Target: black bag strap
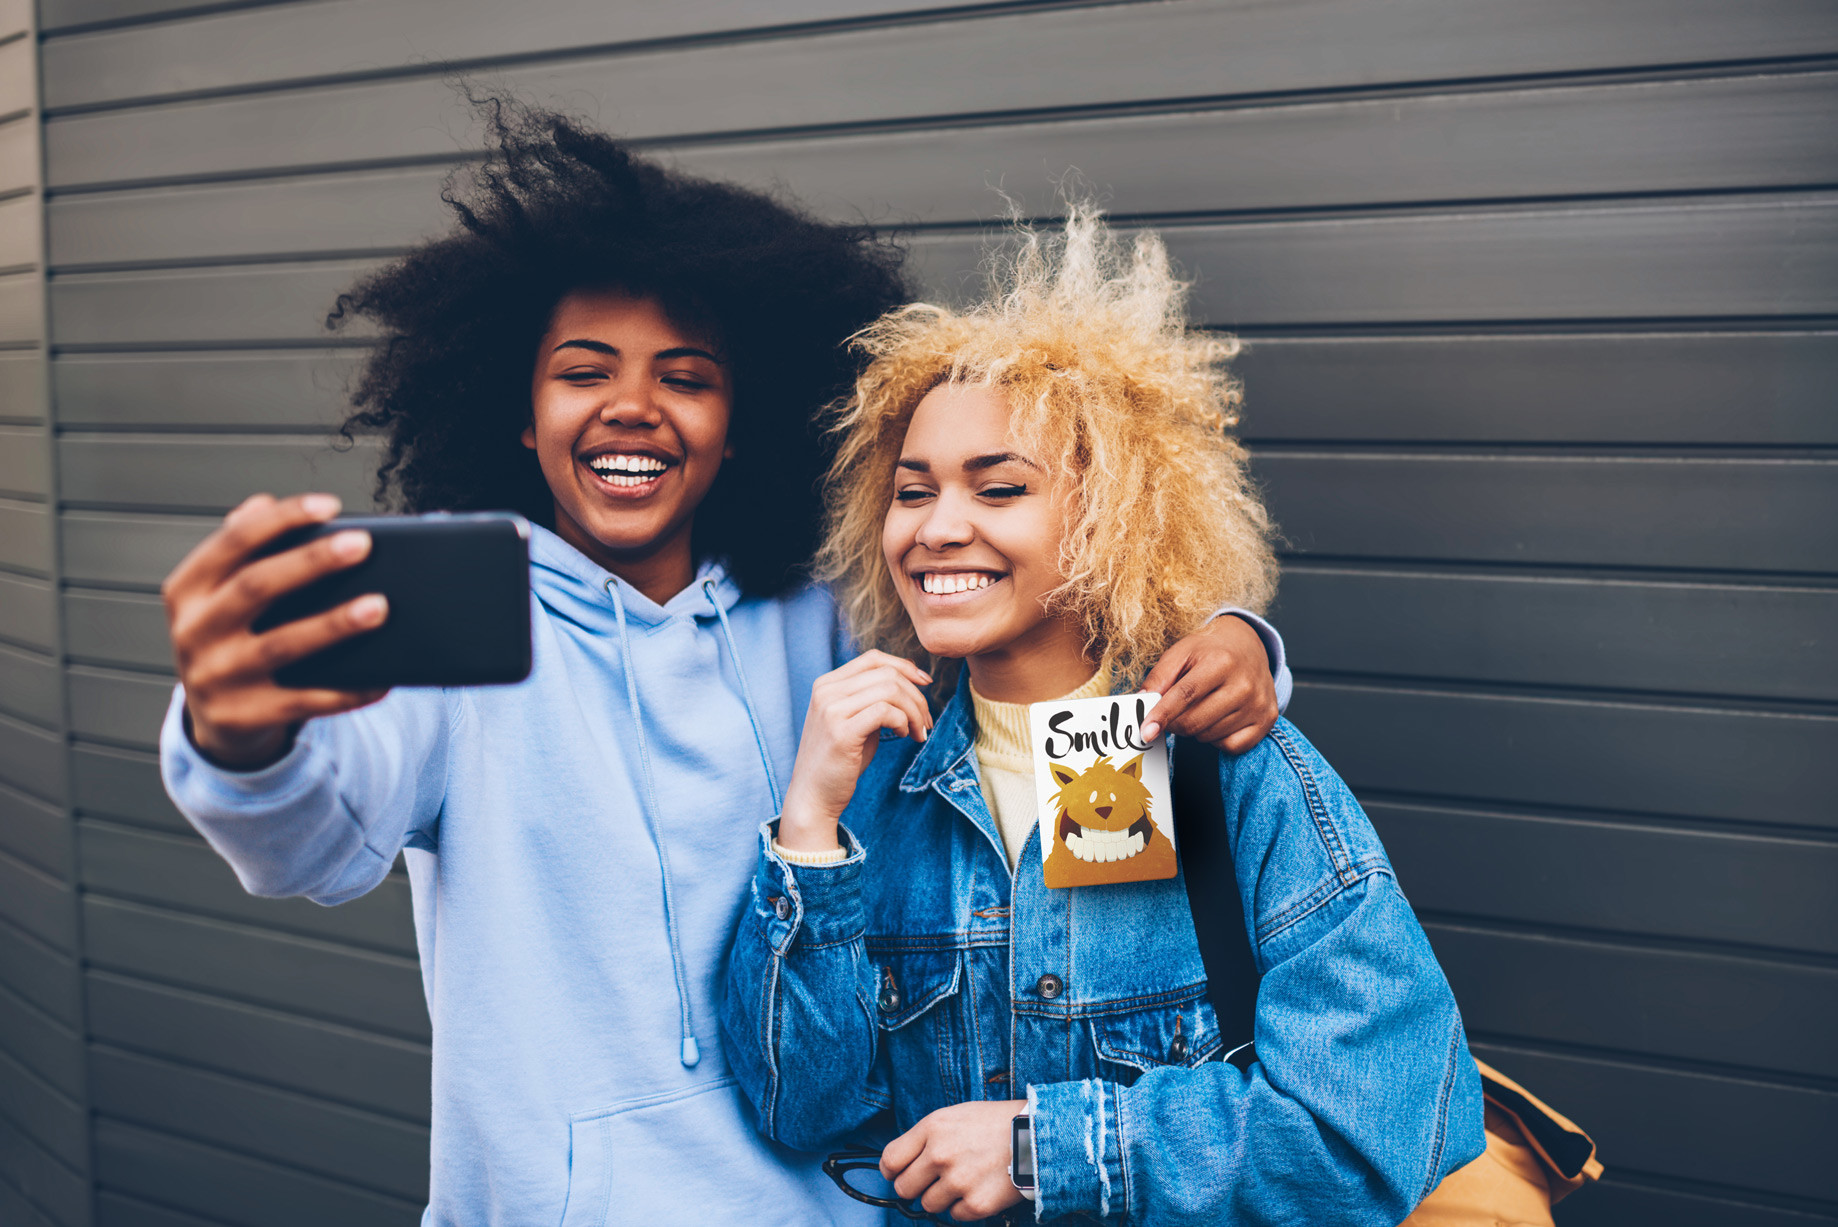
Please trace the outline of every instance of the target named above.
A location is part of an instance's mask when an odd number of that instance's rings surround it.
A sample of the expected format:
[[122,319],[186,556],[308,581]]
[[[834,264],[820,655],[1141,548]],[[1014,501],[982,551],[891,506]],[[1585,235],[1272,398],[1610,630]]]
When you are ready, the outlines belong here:
[[1249,936],[1234,870],[1219,782],[1219,750],[1189,737],[1173,738],[1171,767],[1176,840],[1197,940],[1220,1030],[1232,1063],[1246,1069],[1256,1057],[1253,1047],[1256,997],[1260,977]]

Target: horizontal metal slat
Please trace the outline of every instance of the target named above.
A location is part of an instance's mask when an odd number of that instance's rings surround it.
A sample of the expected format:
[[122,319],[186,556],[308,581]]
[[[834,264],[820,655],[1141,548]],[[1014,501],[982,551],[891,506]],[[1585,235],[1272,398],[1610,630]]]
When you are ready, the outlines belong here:
[[1294,452],[1265,448],[1253,457],[1252,472],[1266,487],[1269,505],[1288,548],[1300,554],[1475,561],[1838,573],[1838,461],[1694,457],[1417,455]]
[[[1316,0],[1274,7],[1225,3],[1095,6],[796,37],[686,46],[507,68],[501,78],[523,98],[593,115],[609,129],[633,138],[998,113],[1528,74],[1828,53],[1838,47],[1838,23],[1813,0],[1774,0],[1733,11],[1710,0],[1645,0],[1606,12],[1581,0],[1541,6],[1535,17],[1498,0],[1485,5],[1426,0],[1374,9],[1355,0]],[[449,155],[479,143],[447,82],[422,72],[412,78],[273,92],[52,119],[46,133],[49,181],[59,185],[223,171]],[[202,49],[240,22],[234,17],[45,44],[45,89],[52,108],[132,90],[149,75],[181,71],[187,80],[274,80],[289,73],[240,49],[214,55]],[[298,21],[309,25],[280,63],[365,27],[364,21],[341,27],[317,10],[237,15],[256,26]],[[435,31],[468,28],[445,14],[417,25],[417,45]],[[85,52],[105,52],[108,61],[127,60],[133,67],[77,69]],[[1054,72],[1015,72],[1015,47]],[[585,46],[572,32],[553,48]]]
[[28,1125],[36,1141],[63,1163],[79,1173],[88,1167],[87,1114],[78,1102],[66,1096],[0,1050],[0,1116]]
[[72,799],[74,807],[81,812],[129,820],[152,827],[190,832],[191,827],[172,805],[161,784],[157,757],[153,754],[78,743],[71,748]]
[[[1684,333],[1350,338],[1258,337],[1235,364],[1248,389],[1244,433],[1247,440],[1596,442],[1613,443],[1838,444],[1838,419],[1827,410],[1827,391],[1838,379],[1838,333]],[[65,355],[52,364],[60,425],[67,429],[172,426],[287,428],[314,431],[342,423],[359,356],[348,352],[233,352],[142,355]]]
[[426,1121],[431,1100],[428,1046],[188,991],[150,984],[101,971],[87,976],[87,1021],[91,1039],[152,1053],[224,1073],[255,1078],[310,1095],[385,1112],[401,1118]]
[[[1365,324],[1801,315],[1838,312],[1838,209],[1824,196],[1757,201],[1509,210],[1164,227],[1170,253],[1199,280],[1191,312],[1199,322],[1230,327]],[[984,242],[980,236],[919,236],[912,243],[914,273],[929,292],[954,301],[981,287],[975,273]]]
[[418,1202],[388,1197],[303,1172],[98,1116],[94,1127],[96,1179],[99,1185],[222,1221],[251,1224],[255,1227],[322,1227],[333,1222],[348,1227],[417,1227],[424,1207]]
[[44,727],[55,728],[62,724],[62,699],[56,662],[47,655],[13,648],[0,644],[0,709]]
[[71,885],[5,853],[0,853],[0,917],[58,950],[75,957],[78,951],[74,890]]
[[1306,682],[1298,683],[1290,714],[1356,792],[1366,790],[1675,815],[1838,830],[1838,815],[1832,811],[1833,763],[1838,762],[1838,718],[1741,710]]
[[1832,642],[1838,623],[1838,589],[1426,571],[1340,568],[1301,561],[1285,567],[1272,618],[1284,635],[1292,666],[1315,671],[1810,700],[1838,700],[1838,654]]
[[219,524],[220,517],[63,512],[60,518],[60,540],[64,577],[67,582],[129,584],[156,587],[181,559]]
[[1829,412],[1829,390],[1838,380],[1838,334],[1701,332],[1673,334],[1524,335],[1445,337],[1257,337],[1234,364],[1247,390],[1243,434],[1247,440],[1546,442],[1793,445],[1838,443],[1838,416]]
[[1829,1020],[1838,1014],[1838,969],[1682,951],[1639,948],[1534,935],[1502,933],[1433,922],[1425,928],[1459,1001],[1467,1028],[1500,1039],[1509,1037],[1824,1078],[1838,1074],[1838,1058],[1829,1041]]
[[[1173,215],[1252,210],[1390,205],[1418,202],[1821,186],[1838,180],[1838,155],[1825,131],[1838,102],[1838,74],[1793,74],[1265,106],[709,146],[692,146],[670,153],[670,160],[692,172],[789,192],[824,214],[846,220],[883,216],[935,224],[1004,219],[1010,198],[1028,213],[1055,213],[1069,171],[1117,215]],[[61,196],[48,206],[52,268],[346,252],[403,247],[451,227],[454,216],[439,198],[444,167],[408,169]]]
[[[358,0],[333,0],[305,13],[278,4],[262,10],[188,16],[176,22],[51,39],[44,54],[45,77],[61,79],[47,106],[61,106],[353,72],[372,74],[385,67],[420,68],[437,61],[494,58],[602,44],[644,43],[690,36],[704,37],[761,27],[878,16],[919,8],[908,0],[782,0],[766,12],[744,0],[682,0],[670,5],[610,9],[574,0],[533,7],[518,20],[485,0],[451,0],[450,4],[400,3],[383,10]],[[190,0],[50,0],[42,19],[46,30],[131,16],[139,18],[194,7]],[[948,11],[957,5],[946,2],[927,6]]]
[[0,498],[0,565],[43,576],[48,575],[50,568],[50,540],[48,511],[44,505]]
[[38,271],[0,274],[0,343],[9,346],[31,346],[43,341],[47,334],[45,319],[45,282]]
[[332,941],[355,943],[413,958],[417,952],[407,880],[391,877],[368,894],[331,909],[300,899],[263,899],[249,895],[236,880],[229,866],[200,839],[159,834],[85,820],[77,826],[84,890]]
[[63,737],[31,724],[0,714],[0,783],[9,784],[52,804],[61,804],[65,796]]
[[42,427],[0,426],[0,492],[15,497],[43,499],[49,490],[48,436]]
[[31,1200],[34,1214],[40,1206],[51,1213],[49,1218],[33,1218],[6,1214],[4,1195],[0,1195],[0,1220],[21,1227],[37,1222],[51,1223],[61,1227],[87,1227],[90,1221],[88,1181],[42,1147],[32,1135],[0,1116],[0,1189],[9,1185]]
[[[0,267],[13,268],[38,265],[43,258],[44,248],[40,227],[44,216],[40,197],[36,191],[0,201]],[[0,181],[0,190],[6,190],[27,184]]]
[[1668,1227],[1810,1227],[1828,1221],[1785,1208],[1737,1201],[1713,1193],[1695,1192],[1624,1182],[1611,1170],[1602,1181],[1557,1207],[1553,1214],[1560,1227],[1626,1227],[1630,1224],[1664,1224]]
[[109,1117],[311,1171],[325,1177],[406,1198],[425,1200],[428,1194],[428,1129],[244,1081],[106,1048],[96,1048],[90,1058],[90,1085],[93,1110]]
[[70,1227],[70,1224],[61,1224],[49,1217],[35,1205],[30,1202],[7,1181],[0,1180],[0,1220],[18,1224],[22,1227]]
[[79,591],[67,591],[64,598],[66,649],[71,658],[82,661],[170,669],[173,662],[163,601],[152,595]]
[[83,1097],[84,1061],[84,1042],[81,1034],[40,1010],[0,983],[0,1046],[34,1074],[68,1097],[79,1100]]
[[1799,1197],[1838,1200],[1838,1169],[1823,1161],[1824,1140],[1838,1130],[1838,1094],[1800,1087],[1474,1043],[1474,1052],[1577,1123],[1596,1141],[1604,1161],[1627,1173],[1646,1173]]
[[327,491],[339,495],[355,514],[369,507],[379,453],[375,445],[363,441],[344,451],[325,438],[248,436],[92,435],[62,435],[58,445],[60,497],[64,503],[197,507],[228,510],[258,491],[285,494],[303,490]]
[[171,679],[73,665],[66,673],[73,733],[150,748],[157,747],[161,726],[173,692]]
[[55,640],[56,604],[52,589],[48,583],[0,572],[0,636],[47,651],[52,650]]
[[0,419],[30,423],[43,422],[46,418],[45,395],[41,365],[43,356],[34,351],[0,352]]
[[69,834],[62,809],[0,784],[0,847],[55,878],[73,880]]
[[1678,939],[1761,946],[1829,955],[1838,954],[1838,898],[1829,885],[1838,878],[1838,845],[1826,842],[1482,811],[1388,801],[1368,801],[1365,806],[1415,907],[1430,912]]
[[81,1026],[79,969],[74,961],[21,930],[0,921],[0,983],[62,1023],[74,1027]]
[[[1772,200],[1296,220],[1169,227],[1163,230],[1176,261],[1200,278],[1192,313],[1202,323],[1234,326],[1528,320],[1771,316],[1838,313],[1838,207],[1821,196]],[[122,347],[323,340],[325,311],[368,265],[352,260],[200,270],[68,275],[53,280],[50,295],[57,344]],[[973,289],[984,243],[981,235],[921,235],[912,241],[913,270],[926,293],[955,300]]]
[[310,352],[179,354],[132,356],[63,356],[52,364],[51,373],[61,428],[163,426],[288,428],[316,433],[339,427],[349,411],[348,398],[357,358],[348,351]]
[[426,1040],[429,1024],[416,961],[159,909],[89,897],[84,902],[84,927],[87,959],[91,966],[161,981],[328,1020],[379,1029],[409,1039]]

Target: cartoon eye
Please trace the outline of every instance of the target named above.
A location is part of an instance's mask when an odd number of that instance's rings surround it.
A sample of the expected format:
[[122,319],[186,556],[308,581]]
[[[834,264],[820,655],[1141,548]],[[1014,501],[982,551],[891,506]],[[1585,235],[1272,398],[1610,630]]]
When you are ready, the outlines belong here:
[[1087,802],[1095,803],[1098,795],[1097,791],[1093,789]]
[[1116,802],[1116,793],[1111,793],[1109,798],[1112,802]]

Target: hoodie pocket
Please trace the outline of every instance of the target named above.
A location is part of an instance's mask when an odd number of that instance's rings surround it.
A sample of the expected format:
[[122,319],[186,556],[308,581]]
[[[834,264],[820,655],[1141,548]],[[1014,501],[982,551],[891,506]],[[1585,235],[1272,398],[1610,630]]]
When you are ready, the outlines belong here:
[[827,1180],[813,1160],[767,1142],[752,1129],[751,1116],[732,1077],[723,1077],[682,1090],[572,1116],[568,1192],[561,1227],[594,1227],[630,1223],[800,1223],[830,1200]]
[[971,1097],[962,1091],[962,1027],[958,1000],[962,981],[962,954],[957,950],[877,951],[870,947],[869,957],[875,967],[876,987],[872,1006],[892,1068],[897,1105],[955,1103]]

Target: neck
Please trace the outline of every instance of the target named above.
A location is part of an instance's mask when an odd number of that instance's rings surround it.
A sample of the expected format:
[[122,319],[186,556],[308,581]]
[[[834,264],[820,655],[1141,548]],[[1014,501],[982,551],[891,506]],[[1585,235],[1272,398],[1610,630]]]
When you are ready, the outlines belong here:
[[973,654],[965,660],[972,686],[981,697],[999,702],[1026,703],[1049,701],[1075,691],[1092,677],[1099,663],[1087,654],[1082,628],[1057,619],[1043,623],[1020,639],[990,651]]
[[586,532],[558,506],[555,517],[556,534],[604,569],[630,585],[654,603],[661,606],[690,585],[696,576],[689,524],[640,551],[622,551],[610,549]]

